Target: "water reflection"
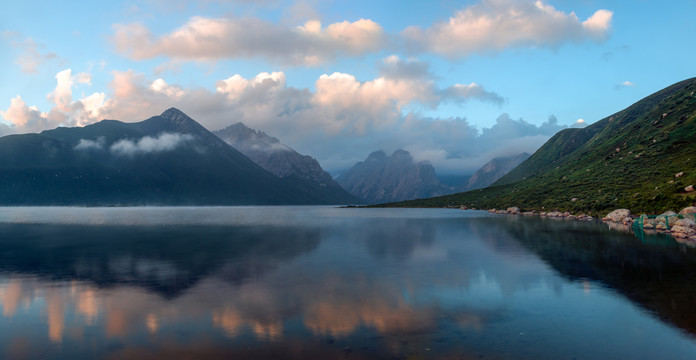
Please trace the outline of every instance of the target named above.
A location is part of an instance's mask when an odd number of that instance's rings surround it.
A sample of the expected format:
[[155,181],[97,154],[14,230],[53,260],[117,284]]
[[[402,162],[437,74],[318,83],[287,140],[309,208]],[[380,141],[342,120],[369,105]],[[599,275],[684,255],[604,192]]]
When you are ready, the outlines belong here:
[[696,294],[696,251],[692,248],[679,244],[667,234],[640,231],[634,234],[630,229],[620,232],[610,227],[594,226],[576,222],[567,222],[560,224],[539,219],[522,221],[513,218],[501,220],[502,227],[524,246],[535,253],[562,275],[572,280],[590,279],[615,289],[642,306],[693,335],[696,335],[696,309],[693,304]]
[[187,358],[230,357],[253,358],[479,358],[602,358],[658,356],[690,359],[696,348],[692,340],[632,306],[625,297],[681,328],[694,334],[696,313],[686,305],[696,294],[692,288],[696,258],[693,250],[635,237],[588,223],[490,216],[471,212],[414,210],[401,213],[360,210],[296,209],[282,221],[253,226],[254,217],[234,210],[230,216],[244,217],[244,224],[170,225],[101,225],[0,223],[0,306],[0,358]]

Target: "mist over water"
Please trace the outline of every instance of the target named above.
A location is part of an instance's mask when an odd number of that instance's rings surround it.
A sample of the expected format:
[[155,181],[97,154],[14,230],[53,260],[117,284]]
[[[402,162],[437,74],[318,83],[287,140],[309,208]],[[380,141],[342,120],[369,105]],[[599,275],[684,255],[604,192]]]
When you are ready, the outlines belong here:
[[33,208],[0,208],[0,357],[9,359],[42,358],[349,358],[480,358],[577,359],[654,358],[689,359],[696,355],[696,312],[691,304],[696,296],[696,252],[660,235],[638,236],[593,223],[490,215],[484,212],[437,209],[349,209],[314,207]]

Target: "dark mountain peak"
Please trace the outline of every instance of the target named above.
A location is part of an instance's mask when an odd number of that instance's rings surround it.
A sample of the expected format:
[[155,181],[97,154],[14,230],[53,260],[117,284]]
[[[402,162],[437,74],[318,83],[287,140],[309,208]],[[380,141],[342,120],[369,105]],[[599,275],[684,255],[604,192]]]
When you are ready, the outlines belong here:
[[177,120],[184,119],[192,120],[192,119],[179,109],[173,107],[164,111],[160,116],[160,117],[169,119],[173,120]]
[[202,138],[208,139],[208,140],[217,138],[195,120],[190,117],[180,110],[175,108],[169,108],[160,115],[152,117],[142,122],[137,123],[137,127],[142,131],[159,133],[164,132],[173,132],[193,134]]
[[341,174],[336,180],[352,194],[372,203],[396,201],[446,194],[451,190],[439,181],[431,164],[427,161],[415,162],[412,156],[408,151],[400,149],[389,156],[382,150],[371,153],[365,161],[357,163],[350,169]]
[[386,151],[380,150],[370,153],[366,161],[383,161],[387,159],[387,156],[385,152]]
[[412,155],[408,151],[401,149],[399,149],[395,151],[394,152],[392,155],[393,158],[412,158]]

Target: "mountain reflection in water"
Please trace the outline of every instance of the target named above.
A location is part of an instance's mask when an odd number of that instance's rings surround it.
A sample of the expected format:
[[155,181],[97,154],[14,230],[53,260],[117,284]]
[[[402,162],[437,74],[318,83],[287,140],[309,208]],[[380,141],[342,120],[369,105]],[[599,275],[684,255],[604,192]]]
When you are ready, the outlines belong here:
[[[107,210],[97,210],[101,221],[82,221],[69,210],[57,221],[44,214],[39,224],[24,220],[0,222],[0,320],[0,358],[218,358],[231,357],[254,358],[602,358],[633,357],[692,358],[696,350],[696,312],[688,306],[696,294],[693,288],[696,258],[694,251],[662,238],[642,239],[595,224],[489,215],[485,213],[448,210],[335,209],[323,207],[292,207],[284,208],[232,208],[171,210],[165,222],[156,207],[138,214],[136,225]],[[160,219],[148,225],[148,217]],[[200,221],[190,211],[199,211]]]

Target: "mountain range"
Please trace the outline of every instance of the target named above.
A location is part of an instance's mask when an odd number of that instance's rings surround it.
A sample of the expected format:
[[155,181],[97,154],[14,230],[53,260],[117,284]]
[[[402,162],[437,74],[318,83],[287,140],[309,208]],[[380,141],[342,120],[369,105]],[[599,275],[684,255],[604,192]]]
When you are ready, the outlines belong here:
[[694,167],[696,154],[696,77],[676,83],[655,93],[618,112],[582,129],[573,128],[560,131],[550,139],[530,157],[506,175],[487,188],[435,198],[400,203],[393,206],[430,206],[463,205],[481,208],[502,208],[510,206],[540,210],[565,210],[598,214],[618,208],[627,208],[633,212],[659,213],[692,205],[695,199],[693,187],[696,183],[696,171]]
[[451,188],[443,185],[437,177],[434,169],[428,161],[415,162],[409,151],[397,150],[390,157],[382,150],[371,153],[365,161],[359,162],[349,169],[339,175],[336,179],[340,185],[353,195],[371,203],[377,203],[421,198],[451,193]]
[[36,134],[11,135],[0,138],[0,204],[5,205],[232,205],[255,204],[334,204],[336,199],[316,191],[316,186],[296,177],[279,178],[261,167],[179,110],[172,108],[159,115],[134,124],[109,119],[83,127],[65,128],[61,127]]
[[300,154],[291,148],[281,143],[277,138],[270,136],[263,132],[249,128],[242,123],[236,123],[213,133],[268,171],[277,176],[284,179],[296,179],[312,187],[312,191],[318,196],[334,204],[352,204],[363,202],[347,192],[334,180],[330,174],[323,170],[317,160],[307,155]]

